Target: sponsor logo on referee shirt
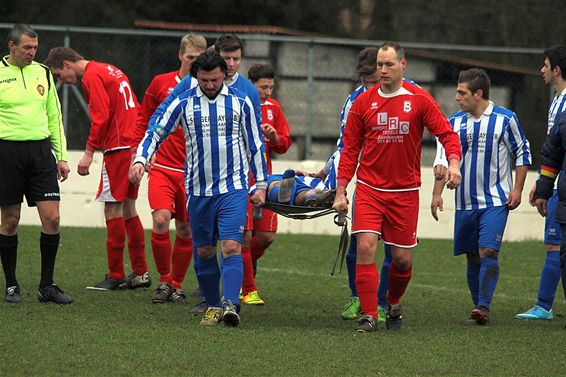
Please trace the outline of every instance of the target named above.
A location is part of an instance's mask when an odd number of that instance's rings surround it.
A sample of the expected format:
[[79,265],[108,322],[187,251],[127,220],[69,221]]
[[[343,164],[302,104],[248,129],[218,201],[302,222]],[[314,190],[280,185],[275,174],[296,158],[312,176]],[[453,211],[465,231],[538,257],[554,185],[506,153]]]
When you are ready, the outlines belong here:
[[41,85],[38,85],[36,89],[37,89],[38,93],[42,96],[43,96],[45,92],[45,88]]
[[8,78],[3,80],[2,81],[1,79],[0,84],[9,84],[9,83],[17,81],[17,79],[15,78]]

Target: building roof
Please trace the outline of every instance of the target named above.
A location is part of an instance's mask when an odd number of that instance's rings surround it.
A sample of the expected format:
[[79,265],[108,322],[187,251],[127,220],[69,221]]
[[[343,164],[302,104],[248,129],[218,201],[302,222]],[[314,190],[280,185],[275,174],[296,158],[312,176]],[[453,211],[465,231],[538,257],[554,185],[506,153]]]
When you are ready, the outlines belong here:
[[276,26],[266,25],[230,25],[208,24],[185,23],[160,21],[152,20],[136,20],[134,23],[135,27],[146,28],[200,32],[223,33],[248,34],[260,34],[283,35],[291,36],[314,37],[328,37],[328,36],[320,34],[293,29]]
[[448,54],[444,54],[433,51],[428,51],[416,49],[408,49],[408,55],[422,58],[440,61],[445,61],[467,66],[500,71],[524,75],[539,76],[540,74],[539,70],[535,69],[506,64],[494,63],[482,60],[464,58]]

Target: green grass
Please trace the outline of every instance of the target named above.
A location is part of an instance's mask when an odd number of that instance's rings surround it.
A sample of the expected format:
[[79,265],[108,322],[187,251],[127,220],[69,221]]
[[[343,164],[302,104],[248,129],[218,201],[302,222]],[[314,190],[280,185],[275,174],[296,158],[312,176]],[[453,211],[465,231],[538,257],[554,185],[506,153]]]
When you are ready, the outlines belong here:
[[[405,315],[402,332],[393,333],[356,334],[353,329],[354,322],[341,320],[339,315],[348,295],[346,271],[334,277],[329,275],[338,245],[338,237],[279,235],[274,245],[260,262],[257,284],[267,304],[263,307],[242,307],[242,324],[236,328],[198,326],[199,319],[188,314],[190,306],[150,304],[151,290],[112,292],[87,291],[84,287],[101,279],[105,272],[105,229],[63,228],[55,282],[75,297],[75,303],[68,306],[39,304],[34,296],[39,274],[38,227],[22,227],[20,231],[18,275],[23,291],[23,303],[19,305],[0,304],[0,376],[218,376],[447,376],[563,376],[566,372],[566,359],[563,355],[566,335],[565,306],[561,287],[555,305],[556,319],[546,323],[515,320],[513,315],[531,306],[534,302],[545,251],[539,242],[505,243],[501,253],[501,275],[492,307],[491,325],[483,327],[465,325],[471,303],[465,279],[465,257],[452,258],[450,241],[425,240],[415,249],[413,278],[403,300]],[[184,288],[189,291],[196,287],[192,267]],[[151,253],[147,253],[153,277],[157,278]]]

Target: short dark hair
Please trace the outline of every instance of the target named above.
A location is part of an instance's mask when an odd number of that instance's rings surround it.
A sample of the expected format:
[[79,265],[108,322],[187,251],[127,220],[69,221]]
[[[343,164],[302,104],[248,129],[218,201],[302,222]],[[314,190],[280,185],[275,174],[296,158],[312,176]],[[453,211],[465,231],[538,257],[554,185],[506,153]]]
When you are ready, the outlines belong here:
[[388,41],[384,42],[379,46],[378,51],[381,50],[389,50],[387,49],[392,48],[395,50],[397,57],[399,61],[405,59],[405,51],[404,49],[399,43],[391,41]]
[[252,82],[256,82],[263,78],[270,79],[274,79],[275,75],[274,71],[270,65],[266,64],[253,64],[248,71],[248,79]]
[[242,41],[239,37],[234,34],[223,34],[217,38],[217,39],[214,43],[214,47],[217,52],[226,51],[230,52],[235,51],[239,49],[241,50],[243,56],[244,50],[244,46]]
[[25,35],[31,38],[38,38],[38,35],[33,28],[27,24],[18,23],[13,26],[8,35],[7,39],[7,43],[12,42],[18,46],[21,41],[22,35],[26,34]]
[[198,71],[204,71],[208,72],[212,71],[218,67],[226,75],[228,70],[227,64],[223,58],[215,51],[211,51],[207,50],[198,56],[196,60],[192,64],[190,70],[190,75],[196,79]]
[[489,101],[489,96],[490,88],[491,84],[490,79],[485,70],[476,68],[471,68],[473,69],[464,70],[459,73],[458,83],[467,83],[470,90],[472,94],[481,89],[483,93],[482,98]]
[[79,54],[71,48],[67,47],[55,47],[50,50],[47,57],[44,61],[44,65],[48,66],[50,68],[63,68],[63,61],[67,60],[71,62],[76,62],[85,58]]
[[358,63],[356,69],[356,71],[359,77],[363,75],[370,75],[374,73],[377,69],[377,53],[378,49],[375,47],[366,47],[359,53],[358,58]]
[[559,66],[561,71],[561,75],[562,79],[566,80],[566,45],[559,45],[552,47],[548,48],[543,52],[544,56],[548,59],[550,63],[551,69],[553,69],[557,66]]

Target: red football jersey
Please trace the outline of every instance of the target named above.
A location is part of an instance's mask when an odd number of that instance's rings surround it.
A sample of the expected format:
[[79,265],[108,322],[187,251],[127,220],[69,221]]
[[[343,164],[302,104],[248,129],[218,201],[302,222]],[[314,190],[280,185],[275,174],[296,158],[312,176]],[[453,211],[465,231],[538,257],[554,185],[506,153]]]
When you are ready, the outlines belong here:
[[[181,80],[177,71],[156,75],[146,90],[141,106],[141,109],[138,115],[134,143],[137,146],[143,138],[147,129],[149,120],[152,115],[157,108],[168,96]],[[164,140],[156,154],[155,164],[164,167],[184,171],[186,158],[185,139],[182,127],[179,127]]]
[[[275,128],[278,136],[278,140],[276,143],[271,142],[264,138],[265,150],[265,155],[268,173],[272,175],[272,168],[271,153],[272,151],[278,154],[283,154],[287,152],[291,145],[292,141],[288,124],[281,107],[277,101],[271,98],[270,98],[261,104],[261,114],[262,124],[268,124]],[[251,170],[249,175],[250,187],[255,183]]]
[[131,147],[139,105],[128,78],[121,70],[111,64],[89,61],[86,67],[82,80],[83,91],[88,104],[89,113],[91,118],[91,125],[87,145],[94,149],[99,149],[105,152],[117,149],[123,149]]
[[291,138],[288,124],[281,107],[277,101],[271,98],[268,99],[268,100],[261,104],[261,109],[262,123],[266,123],[274,127],[277,133],[278,137],[277,143],[272,142],[265,139],[264,140],[266,151],[266,160],[268,172],[270,175],[272,172],[271,151],[272,151],[278,154],[283,154],[287,152],[291,145]]
[[344,148],[341,155],[338,173],[338,180],[340,185],[346,186],[352,178],[358,165],[358,157],[361,151],[357,173],[358,182],[382,191],[404,191],[418,189],[421,184],[420,167],[422,135],[425,127],[433,134],[437,136],[445,148],[447,155],[461,157],[461,148],[458,136],[453,130],[432,96],[421,88],[404,82],[402,87],[394,93],[382,93],[379,85],[360,95],[353,104],[348,117],[344,137]]

